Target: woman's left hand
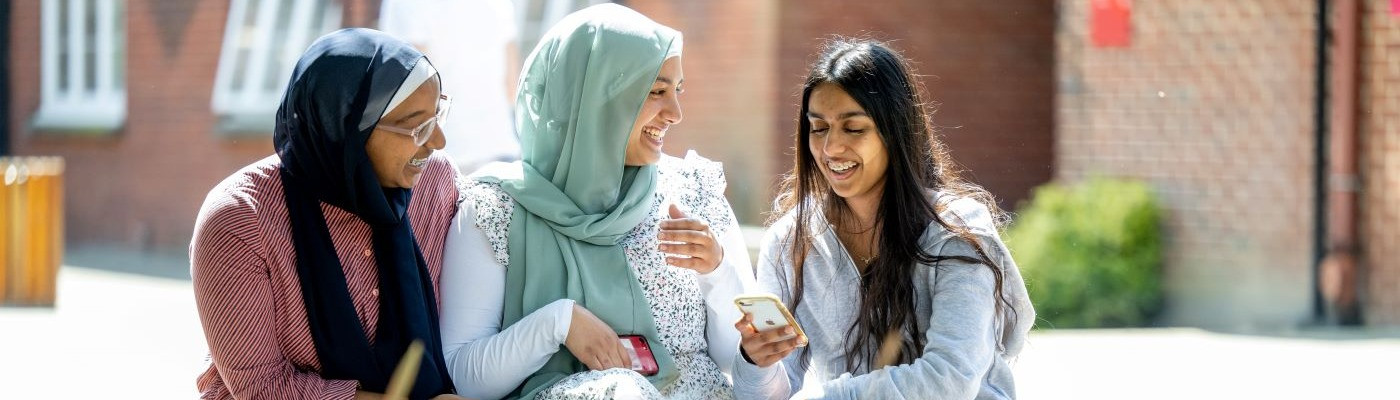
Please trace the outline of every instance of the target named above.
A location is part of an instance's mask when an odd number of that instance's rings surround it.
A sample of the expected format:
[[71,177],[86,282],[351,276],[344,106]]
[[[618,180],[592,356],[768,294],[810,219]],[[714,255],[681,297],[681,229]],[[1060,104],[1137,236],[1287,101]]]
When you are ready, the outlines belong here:
[[661,221],[659,226],[661,230],[657,237],[663,242],[658,249],[667,254],[666,259],[669,265],[690,269],[702,274],[707,274],[715,270],[720,265],[725,251],[706,223],[698,219],[690,218],[673,203],[669,208],[668,212],[671,219]]

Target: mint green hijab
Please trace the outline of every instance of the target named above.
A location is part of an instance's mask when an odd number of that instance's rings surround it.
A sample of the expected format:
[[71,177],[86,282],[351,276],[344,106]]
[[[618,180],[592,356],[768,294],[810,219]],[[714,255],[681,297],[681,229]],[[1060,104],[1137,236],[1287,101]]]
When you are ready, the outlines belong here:
[[[509,256],[503,326],[509,326],[539,308],[561,298],[573,299],[621,334],[646,335],[661,371],[649,379],[655,387],[664,387],[678,377],[671,355],[661,343],[649,305],[619,243],[627,233],[651,215],[656,181],[656,166],[630,167],[623,166],[628,136],[664,60],[680,54],[681,34],[625,7],[605,3],[570,14],[547,32],[526,61],[516,104],[516,125],[522,141],[523,160],[500,172],[488,172],[480,179],[497,182],[516,201],[508,238]],[[587,369],[562,345],[550,360],[513,394],[526,399],[570,374]]]

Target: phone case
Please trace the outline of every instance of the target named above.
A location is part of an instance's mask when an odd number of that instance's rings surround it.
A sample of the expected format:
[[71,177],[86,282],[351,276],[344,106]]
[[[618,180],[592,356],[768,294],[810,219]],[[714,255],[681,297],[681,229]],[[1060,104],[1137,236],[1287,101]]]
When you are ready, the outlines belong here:
[[645,376],[651,376],[659,373],[659,368],[657,364],[648,342],[644,336],[638,335],[622,335],[618,337],[625,349],[626,348],[631,359],[632,369]]
[[766,331],[791,326],[799,339],[797,346],[807,346],[808,340],[804,332],[786,306],[776,296],[769,294],[751,294],[749,295],[740,295],[733,300],[741,312],[753,314],[754,318],[753,324],[758,331]]

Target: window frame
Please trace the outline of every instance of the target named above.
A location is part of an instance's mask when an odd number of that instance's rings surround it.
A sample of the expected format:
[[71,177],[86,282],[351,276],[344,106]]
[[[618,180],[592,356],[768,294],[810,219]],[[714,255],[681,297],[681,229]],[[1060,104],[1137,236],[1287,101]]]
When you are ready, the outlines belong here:
[[[41,7],[40,105],[31,122],[36,130],[55,130],[93,134],[114,133],[124,125],[127,112],[126,69],[126,5],[124,0],[93,0],[94,8],[88,11],[88,0],[42,0]],[[86,17],[92,13],[92,31],[88,32]],[[91,57],[91,71],[87,70],[87,57]],[[64,15],[58,15],[62,4]],[[94,39],[88,44],[88,33]],[[70,49],[82,49],[76,53]]]
[[[296,62],[312,41],[324,34],[340,28],[343,7],[337,0],[231,0],[221,47],[211,102],[211,110],[219,118],[215,131],[222,134],[245,135],[271,135],[275,123],[275,113]],[[285,22],[285,37],[274,37],[279,30],[278,22]],[[290,4],[289,15],[284,17],[277,9],[284,4]],[[250,13],[255,30],[245,30]],[[271,78],[275,89],[265,88],[264,83]],[[323,7],[318,21],[316,15],[318,6]],[[270,57],[280,59],[276,62],[269,62]],[[249,5],[256,1],[255,8]]]

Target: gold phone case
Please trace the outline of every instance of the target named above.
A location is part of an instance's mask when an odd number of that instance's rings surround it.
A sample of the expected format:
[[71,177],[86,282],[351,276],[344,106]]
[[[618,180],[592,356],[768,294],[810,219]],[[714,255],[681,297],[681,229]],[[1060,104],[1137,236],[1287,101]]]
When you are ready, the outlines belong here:
[[779,298],[771,294],[746,294],[735,297],[734,302],[741,312],[750,312],[746,307],[751,307],[760,303],[772,303],[782,316],[793,329],[798,339],[798,346],[801,347],[808,345],[808,339],[803,330],[789,310]]

